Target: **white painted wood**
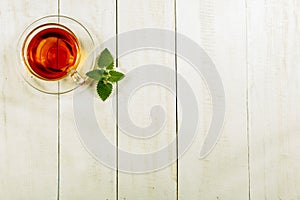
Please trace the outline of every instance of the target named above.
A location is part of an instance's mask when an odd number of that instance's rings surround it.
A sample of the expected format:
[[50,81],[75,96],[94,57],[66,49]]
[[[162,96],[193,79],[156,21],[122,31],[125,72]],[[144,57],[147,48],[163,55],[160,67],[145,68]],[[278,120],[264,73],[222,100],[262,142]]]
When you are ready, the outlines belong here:
[[[199,199],[248,199],[248,180],[247,157],[247,145],[246,90],[247,86],[246,81],[246,43],[245,6],[243,1],[233,0],[226,1],[210,0],[195,0],[191,1],[177,0],[177,31],[189,37],[200,45],[208,54],[214,63],[222,79],[225,91],[226,101],[226,114],[223,128],[220,139],[212,152],[204,159],[200,160],[200,151],[210,125],[212,114],[212,104],[210,94],[203,80],[191,67],[191,65],[180,59],[178,61],[178,75],[182,75],[189,83],[193,89],[198,102],[198,107],[200,115],[198,132],[194,142],[190,148],[179,161],[179,199],[183,200],[188,199],[194,200]],[[178,83],[179,87],[182,83],[179,79]],[[184,92],[179,89],[178,93]]]
[[36,91],[26,84],[24,80],[18,75],[16,70],[17,46],[17,40],[26,27],[35,20],[43,16],[57,13],[57,1],[49,1],[45,4],[38,0],[27,1],[23,0],[0,1],[0,22],[1,30],[0,35],[1,39],[0,52],[0,199],[9,199],[13,200],[22,199],[29,199],[34,200],[47,199],[52,200],[56,199],[57,193],[57,96],[46,95]]
[[[58,5],[61,14],[70,16],[82,22],[93,34],[98,44],[114,36],[116,32],[116,17],[118,13],[118,29],[119,33],[142,28],[157,28],[175,30],[175,13],[174,0],[159,1],[135,0],[119,0],[117,9],[116,1],[95,0],[66,0],[41,2],[36,0],[0,1],[0,36],[2,40],[0,47],[0,199],[29,199],[33,200],[48,199],[74,200],[89,199],[129,200],[142,199],[176,199],[177,175],[179,180],[178,198],[183,200],[230,199],[265,199],[300,199],[300,162],[298,124],[300,118],[298,68],[300,47],[298,14],[300,10],[299,2],[291,0],[248,0],[244,1],[232,0],[227,1],[213,0],[177,0],[177,30],[201,45],[215,63],[224,85],[226,97],[226,117],[221,137],[213,152],[203,160],[200,159],[200,150],[207,133],[212,115],[212,104],[210,94],[205,83],[186,61],[178,57],[178,75],[184,77],[192,87],[197,99],[200,112],[197,137],[190,148],[179,161],[178,176],[176,163],[155,172],[136,174],[122,172],[121,166],[118,172],[101,164],[89,153],[82,143],[77,130],[73,110],[73,93],[61,95],[58,103],[58,96],[39,93],[26,84],[16,73],[16,40],[29,23],[42,16],[58,13]],[[151,123],[150,109],[157,104],[164,108],[167,121],[159,134],[151,138],[138,139],[128,136],[121,125],[118,131],[118,141],[120,149],[133,153],[144,153],[155,152],[167,145],[176,138],[176,115],[174,94],[159,85],[149,85],[134,92],[128,105],[130,118],[135,125],[145,127]],[[175,70],[175,55],[155,50],[143,50],[131,53],[119,59],[120,70],[126,73],[147,64],[159,64]],[[99,126],[112,144],[116,145],[116,134],[115,113],[112,102],[117,95],[116,91],[106,103],[102,103],[95,94],[94,109]],[[129,82],[140,77],[131,77],[120,82],[119,95],[123,94]],[[249,164],[248,162],[247,129],[247,108],[249,112]],[[175,72],[173,77],[165,76],[175,90]],[[180,128],[182,108],[178,103],[178,123]],[[95,92],[94,85],[87,88],[91,93]],[[174,149],[170,154],[169,160],[176,153]],[[58,158],[58,144],[61,152]],[[58,142],[58,131],[61,137]],[[179,86],[184,83],[178,81]]]
[[[76,200],[86,199],[90,200],[95,199],[106,199],[111,200],[116,199],[116,171],[103,165],[99,162],[89,153],[82,143],[77,129],[73,111],[73,93],[65,95],[61,95],[61,114],[60,121],[61,125],[60,129],[61,135],[61,175],[60,198]],[[114,1],[99,0],[95,1],[91,0],[87,1],[75,0],[60,0],[60,10],[62,15],[66,15],[78,20],[92,33],[98,44],[110,38],[115,36],[115,31],[116,23],[115,14],[116,6]],[[115,143],[116,128],[111,102],[103,103],[96,95],[95,85],[89,86],[89,91],[95,94],[95,99],[94,103],[95,113],[100,127],[110,142]],[[89,121],[89,118],[84,119]],[[81,122],[86,124],[86,121]],[[101,145],[101,140],[98,144]]]
[[[119,148],[132,154],[137,153],[144,154],[157,151],[175,140],[176,136],[176,131],[175,127],[176,123],[175,100],[175,96],[166,89],[154,83],[147,86],[143,87],[136,91],[132,91],[132,95],[128,105],[128,111],[132,122],[139,127],[146,127],[152,123],[150,113],[152,107],[156,105],[160,105],[164,108],[166,119],[166,124],[158,134],[150,138],[137,139],[127,135],[122,126],[122,117],[119,117]],[[121,160],[125,159],[119,155],[119,186],[118,188],[119,192],[118,198],[123,200],[128,199],[167,199],[169,200],[176,199],[176,181],[177,177],[176,170],[176,162],[161,170],[155,172],[135,174],[122,172]],[[151,28],[156,28],[174,30],[175,19],[174,4],[173,0],[162,1],[158,0],[149,1],[145,0],[131,0],[123,1],[118,1],[118,26],[119,34],[136,29]],[[138,69],[143,65],[159,64],[167,67],[174,72],[170,76],[165,76],[165,80],[169,81],[173,91],[175,90],[175,58],[173,54],[169,54],[156,50],[143,50],[132,52],[125,56],[120,58],[119,63],[120,69],[128,73],[133,70]],[[119,96],[123,94],[129,82],[135,82],[144,77],[132,76],[120,82]],[[145,164],[149,166],[157,164],[158,156],[153,156],[153,160],[148,163],[142,162],[141,165]],[[131,169],[140,164],[134,162],[130,157],[126,162],[133,165]],[[167,160],[170,160],[172,156],[176,153],[175,149],[169,153]],[[119,49],[123,48],[124,41],[119,41]],[[129,132],[129,134],[141,134],[145,131],[137,132]],[[157,76],[162,74],[151,73],[147,76]],[[124,115],[122,112],[119,107],[119,116]],[[152,120],[156,120],[158,116],[154,116]],[[156,129],[161,128],[156,125]]]
[[300,157],[299,148],[299,114],[300,112],[299,101],[300,94],[299,89],[299,56],[300,52],[299,19],[300,6],[298,1],[262,1],[257,0],[253,1],[248,1],[248,50],[249,54],[248,58],[249,78],[250,142],[250,161],[251,199],[300,199],[300,168],[299,161]]

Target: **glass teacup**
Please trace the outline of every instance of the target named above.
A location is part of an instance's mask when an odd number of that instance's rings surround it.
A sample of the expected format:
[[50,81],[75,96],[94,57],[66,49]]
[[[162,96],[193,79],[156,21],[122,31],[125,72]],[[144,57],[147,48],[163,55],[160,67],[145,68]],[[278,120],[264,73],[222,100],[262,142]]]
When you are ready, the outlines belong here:
[[79,22],[69,17],[65,16],[52,15],[44,17],[35,21],[27,27],[21,36],[18,43],[18,51],[20,52],[18,56],[18,70],[26,82],[34,88],[42,92],[52,94],[61,94],[71,91],[80,86],[88,79],[84,74],[94,68],[95,56],[93,52],[94,48],[94,41],[88,30]]

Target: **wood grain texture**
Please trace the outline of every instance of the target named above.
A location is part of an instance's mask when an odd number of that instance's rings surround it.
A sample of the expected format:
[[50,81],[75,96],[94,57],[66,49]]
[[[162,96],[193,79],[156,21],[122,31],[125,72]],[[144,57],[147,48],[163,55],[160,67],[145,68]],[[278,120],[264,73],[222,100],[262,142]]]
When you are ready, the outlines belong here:
[[[212,199],[237,200],[251,199],[282,200],[300,200],[300,172],[299,133],[300,107],[299,73],[300,35],[299,24],[300,2],[295,0],[230,0],[226,1],[216,0],[121,0],[117,1],[95,0],[59,0],[42,2],[35,0],[0,1],[1,44],[0,49],[0,199],[15,200],[22,199],[39,200],[70,200],[94,199],[117,200],[161,199],[166,200],[208,200]],[[118,63],[120,70],[127,74],[143,65],[162,65],[174,72],[172,76],[162,77],[171,83],[171,90],[176,91],[175,71],[187,81],[196,96],[199,111],[198,132],[192,144],[179,161],[154,172],[136,174],[122,171],[122,166],[107,167],[94,158],[88,151],[81,140],[74,117],[73,93],[58,96],[39,93],[26,84],[22,78],[16,75],[16,51],[17,39],[28,24],[39,17],[59,13],[78,20],[90,30],[98,45],[116,35],[116,31],[121,34],[131,30],[146,28],[166,29],[184,34],[200,45],[208,54],[214,63],[222,79],[226,96],[226,117],[220,139],[212,153],[204,159],[200,159],[200,150],[206,137],[211,121],[213,106],[206,82],[184,59],[177,57],[177,66],[174,55],[156,50],[140,50],[121,57]],[[89,86],[87,90],[95,95],[94,107],[97,123],[110,143],[129,153],[144,153],[155,152],[169,144],[176,139],[176,113],[178,117],[178,126],[180,130],[182,109],[179,98],[177,113],[175,94],[158,84],[144,85],[133,92],[127,106],[130,120],[138,127],[145,127],[160,117],[151,117],[151,107],[158,105],[163,106],[166,122],[161,130],[153,137],[141,139],[129,136],[122,124],[123,109],[114,109],[112,102],[119,96],[123,95],[130,82],[142,80],[137,76],[130,76],[120,82],[119,92],[115,90],[111,98],[105,103],[101,102],[95,93],[95,83]],[[157,157],[153,156],[153,162],[148,165],[157,165]],[[177,154],[174,148],[167,159]],[[129,158],[127,162],[131,164],[137,164]],[[179,89],[183,83],[179,80],[177,84]],[[116,115],[119,120],[117,130]],[[112,159],[119,158],[116,153]],[[119,50],[123,43],[119,41]],[[184,92],[178,89],[178,94]]]
[[250,161],[251,199],[300,199],[300,175],[299,171],[300,167],[299,163],[300,155],[298,148],[299,144],[299,115],[300,111],[299,100],[300,95],[299,88],[299,56],[300,52],[299,17],[300,5],[298,1],[277,1],[270,0],[266,1],[247,1],[248,5],[248,47],[249,57],[248,61],[249,75],[249,84],[250,150]]
[[[73,99],[73,93],[61,96],[60,116],[61,148],[61,174],[60,178],[61,182],[60,191],[60,195],[61,199],[86,199],[90,200],[95,199],[103,199],[112,200],[116,199],[116,173],[114,169],[111,169],[103,165],[90,154],[81,141],[76,125],[74,116]],[[96,41],[96,46],[108,39],[115,36],[115,31],[116,23],[115,14],[116,6],[114,1],[99,0],[95,1],[91,0],[87,1],[73,0],[60,0],[60,10],[62,15],[66,15],[78,20],[90,31]],[[99,126],[111,143],[115,143],[116,126],[110,100],[104,104],[96,95],[95,83],[88,88],[90,92],[95,94],[94,107],[95,114],[99,123]],[[90,119],[86,118],[82,123],[86,123]],[[98,144],[101,145],[101,140]],[[88,132],[82,134],[89,134]]]
[[0,199],[30,199],[34,200],[47,199],[52,200],[56,199],[57,189],[57,96],[46,95],[36,91],[28,85],[25,82],[17,73],[16,67],[17,49],[17,41],[21,34],[27,26],[35,20],[46,15],[57,13],[57,1],[52,1],[44,4],[37,0],[25,1],[12,0],[12,1],[0,1],[0,22],[1,30],[0,35],[1,39],[0,52]]
[[[135,138],[126,134],[128,134],[121,125],[123,117],[119,117],[119,148],[124,151],[141,154],[156,152],[176,139],[176,131],[175,127],[176,123],[175,100],[175,96],[166,89],[155,82],[149,85],[142,87],[135,91],[131,91],[132,95],[128,104],[128,112],[132,122],[139,127],[146,127],[156,120],[159,116],[150,116],[152,106],[160,105],[164,109],[165,115],[166,123],[155,136],[148,138]],[[156,0],[151,1],[145,0],[123,0],[118,2],[118,26],[119,34],[136,29],[151,28],[174,30],[175,19],[174,6],[174,0],[168,0],[164,1]],[[119,176],[119,193],[118,198],[123,200],[128,199],[158,199],[169,200],[176,199],[176,181],[177,177],[176,170],[176,163],[168,166],[161,170],[153,172],[136,174],[123,172],[120,165]],[[133,52],[120,58],[119,63],[120,69],[128,73],[133,70],[139,69],[143,65],[149,65],[158,64],[164,66],[174,72],[169,76],[165,76],[165,80],[168,80],[174,92],[175,86],[175,68],[174,55],[165,53],[158,50],[143,50]],[[144,77],[132,76],[124,79],[120,84],[119,96],[121,95],[129,82],[137,82]],[[157,164],[158,156],[154,155],[151,160],[149,166]],[[126,162],[135,166],[140,165],[129,158]],[[174,148],[169,154],[168,161],[176,153]],[[139,132],[130,132],[129,134],[143,135],[143,131]],[[145,76],[163,76],[160,74],[151,73]],[[119,41],[119,49],[125,48],[121,45],[125,42]],[[124,115],[119,107],[119,116]],[[155,130],[161,128],[156,125]],[[175,39],[173,43],[175,47]]]
[[[180,59],[178,61],[178,75],[182,75],[189,83],[193,89],[197,99],[200,116],[197,136],[189,150],[183,156],[179,161],[179,199],[190,199],[194,200],[199,199],[226,199],[231,200],[248,199],[247,135],[246,98],[247,81],[246,77],[247,73],[246,64],[246,44],[245,5],[243,1],[233,0],[228,1],[210,0],[199,0],[189,1],[177,0],[177,27],[178,33],[181,33],[189,37],[200,45],[207,53],[215,64],[223,82],[226,100],[226,114],[222,132],[219,141],[210,155],[203,159],[200,159],[200,151],[211,122],[212,112],[213,107],[210,95],[203,78],[192,69],[190,64]],[[184,83],[179,80],[178,87]],[[178,94],[185,91],[178,90]],[[180,146],[181,140],[178,141]]]

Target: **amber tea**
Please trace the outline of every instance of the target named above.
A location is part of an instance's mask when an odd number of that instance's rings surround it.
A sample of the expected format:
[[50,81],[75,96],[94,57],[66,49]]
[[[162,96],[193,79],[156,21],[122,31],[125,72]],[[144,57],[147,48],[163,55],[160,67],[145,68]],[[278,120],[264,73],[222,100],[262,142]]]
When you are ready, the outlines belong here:
[[23,52],[24,59],[28,68],[30,72],[39,78],[46,80],[58,80],[67,76],[70,70],[75,70],[78,64],[80,56],[79,42],[75,35],[67,28],[59,24],[51,25],[51,26],[47,25],[42,30],[38,32],[31,38],[26,46],[23,46]]
[[17,45],[16,69],[26,83],[33,88],[41,92],[49,94],[62,94],[70,92],[84,85],[88,79],[85,74],[94,68],[96,60],[94,39],[86,27],[78,21],[67,16],[57,15],[50,15],[38,19],[29,24],[20,35]]

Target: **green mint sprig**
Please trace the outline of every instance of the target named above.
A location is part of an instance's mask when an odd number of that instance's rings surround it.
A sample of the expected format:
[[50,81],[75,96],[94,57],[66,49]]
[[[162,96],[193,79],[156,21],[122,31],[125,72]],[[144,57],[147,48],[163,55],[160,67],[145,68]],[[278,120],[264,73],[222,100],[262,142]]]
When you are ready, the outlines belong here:
[[100,98],[104,101],[109,97],[112,92],[113,87],[112,83],[117,82],[124,78],[126,76],[122,73],[117,71],[115,71],[114,63],[114,59],[110,52],[106,47],[101,53],[99,57],[97,62],[98,68],[94,70],[87,72],[86,75],[91,78],[98,81],[97,88],[97,92]]

